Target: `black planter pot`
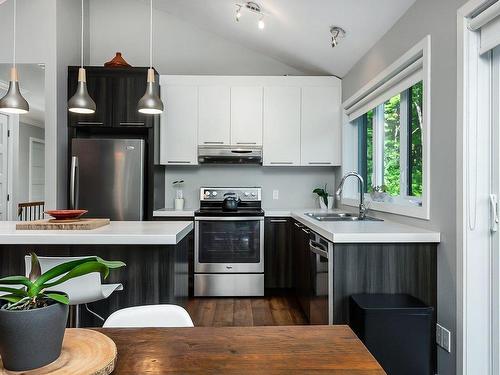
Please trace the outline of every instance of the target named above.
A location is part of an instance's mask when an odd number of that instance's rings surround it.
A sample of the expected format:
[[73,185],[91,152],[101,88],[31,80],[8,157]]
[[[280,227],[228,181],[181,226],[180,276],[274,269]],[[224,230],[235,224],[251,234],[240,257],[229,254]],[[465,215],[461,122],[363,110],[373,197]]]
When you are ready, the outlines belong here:
[[23,311],[11,311],[0,308],[0,355],[5,369],[12,371],[25,371],[37,368],[42,367],[54,361],[60,356],[62,344],[68,316],[68,306],[57,303],[39,309]]

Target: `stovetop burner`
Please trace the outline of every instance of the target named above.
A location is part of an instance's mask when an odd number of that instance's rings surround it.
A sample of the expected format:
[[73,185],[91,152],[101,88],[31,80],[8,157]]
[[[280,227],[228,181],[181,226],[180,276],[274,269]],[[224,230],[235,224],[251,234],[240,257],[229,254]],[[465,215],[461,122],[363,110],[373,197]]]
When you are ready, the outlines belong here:
[[[225,216],[229,217],[246,216],[264,216],[264,212],[261,207],[261,187],[238,187],[234,188],[220,187],[202,187],[200,190],[200,209],[195,212],[195,216],[212,216],[216,217]],[[223,199],[229,195],[234,195],[240,199],[240,202],[236,211],[232,210],[223,210]]]

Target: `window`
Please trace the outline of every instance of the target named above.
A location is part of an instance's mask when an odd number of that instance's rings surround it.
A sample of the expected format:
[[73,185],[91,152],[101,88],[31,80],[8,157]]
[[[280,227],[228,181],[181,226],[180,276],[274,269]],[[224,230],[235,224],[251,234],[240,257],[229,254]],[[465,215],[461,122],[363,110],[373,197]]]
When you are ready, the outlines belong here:
[[[358,169],[366,182],[365,187],[365,193],[369,193],[378,188],[384,190],[389,198],[417,198],[421,197],[423,188],[422,172],[422,132],[423,110],[423,83],[420,81],[403,92],[392,97],[381,104],[365,113],[356,120],[358,126],[359,142],[358,149],[360,153],[358,159]],[[422,203],[418,199],[413,199],[412,202],[418,205]]]
[[[343,172],[357,171],[363,176],[365,183],[364,192],[371,209],[425,219],[430,219],[429,194],[430,178],[429,174],[430,134],[430,59],[431,37],[427,36],[346,100],[343,104],[347,121],[343,131]],[[344,204],[355,206],[359,204],[359,186],[353,179],[352,183],[346,183],[344,190]]]

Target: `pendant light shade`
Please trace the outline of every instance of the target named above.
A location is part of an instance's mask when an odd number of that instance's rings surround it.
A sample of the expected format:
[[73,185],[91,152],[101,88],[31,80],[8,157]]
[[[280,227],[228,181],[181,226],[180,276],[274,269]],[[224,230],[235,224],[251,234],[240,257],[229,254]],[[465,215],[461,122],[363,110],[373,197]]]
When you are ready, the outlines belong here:
[[70,99],[68,102],[68,110],[73,113],[88,114],[94,113],[96,110],[96,105],[94,101],[88,93],[86,82],[86,72],[84,68],[80,68],[78,76],[78,84],[76,92]]
[[139,100],[138,105],[138,112],[146,114],[159,114],[163,112],[164,108],[163,104],[158,94],[157,86],[155,84],[155,75],[154,70],[150,68],[148,71],[148,75],[146,92],[143,97]]
[[153,39],[153,0],[150,0],[150,57],[150,66],[148,70],[147,79],[147,84],[146,91],[143,97],[139,100],[138,105],[138,110],[140,113],[153,115],[162,113],[164,109],[164,105],[159,96],[158,88],[155,84],[155,73],[152,67]]
[[7,113],[18,114],[24,114],[29,112],[29,104],[22,95],[19,88],[19,84],[17,74],[17,70],[14,66],[11,70],[11,77],[8,90],[5,96],[0,99],[0,110]]
[[25,98],[21,94],[19,86],[18,75],[16,65],[16,0],[14,0],[13,21],[14,30],[13,33],[13,64],[10,73],[10,79],[8,91],[4,97],[0,99],[0,110],[7,113],[18,114],[24,114],[29,112],[29,105]]
[[83,0],[81,0],[81,64],[78,75],[78,85],[75,94],[69,99],[68,104],[68,109],[70,112],[82,114],[90,114],[95,113],[96,109],[96,105],[94,101],[90,96],[87,89],[86,80],[86,72],[84,68],[84,60],[83,62],[84,54],[83,48],[84,42],[83,40],[84,36],[84,4]]

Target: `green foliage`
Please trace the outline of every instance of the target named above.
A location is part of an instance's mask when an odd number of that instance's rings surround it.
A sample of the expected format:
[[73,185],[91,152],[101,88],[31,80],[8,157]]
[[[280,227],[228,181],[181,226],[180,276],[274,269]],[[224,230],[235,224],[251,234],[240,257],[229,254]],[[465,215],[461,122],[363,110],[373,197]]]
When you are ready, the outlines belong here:
[[[0,299],[8,302],[3,308],[10,310],[29,310],[44,307],[53,302],[68,304],[69,302],[68,296],[61,293],[47,291],[47,289],[61,284],[73,278],[95,272],[99,272],[104,278],[108,277],[110,269],[115,269],[125,266],[125,263],[118,261],[107,261],[97,257],[91,257],[70,261],[59,265],[42,274],[40,265],[36,254],[31,253],[31,271],[29,277],[21,276],[12,276],[0,278],[0,292],[4,292],[9,294],[0,296]],[[24,285],[19,289],[3,285]]]
[[327,189],[327,184],[325,184],[324,188],[317,188],[313,190],[313,193],[318,195],[321,199],[322,198],[326,206],[327,204],[328,206],[328,197],[329,195]]

